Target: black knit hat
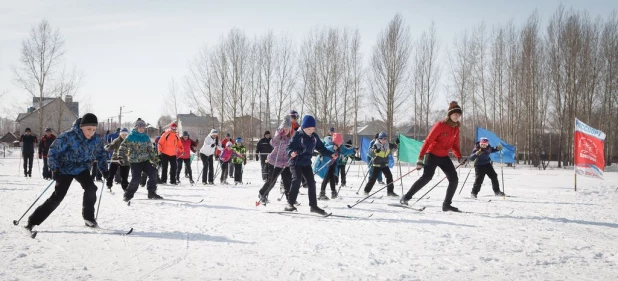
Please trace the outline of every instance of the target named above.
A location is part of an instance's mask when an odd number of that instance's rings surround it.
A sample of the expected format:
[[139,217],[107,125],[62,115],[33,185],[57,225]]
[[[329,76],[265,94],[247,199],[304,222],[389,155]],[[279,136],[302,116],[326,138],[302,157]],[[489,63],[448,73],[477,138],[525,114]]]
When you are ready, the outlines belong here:
[[98,126],[98,121],[97,116],[91,113],[87,113],[83,115],[81,119],[80,127],[87,126]]
[[26,132],[31,132],[31,129],[30,128],[26,128],[25,131]]
[[270,135],[271,134],[270,131],[266,130],[264,133],[264,137],[266,135]]

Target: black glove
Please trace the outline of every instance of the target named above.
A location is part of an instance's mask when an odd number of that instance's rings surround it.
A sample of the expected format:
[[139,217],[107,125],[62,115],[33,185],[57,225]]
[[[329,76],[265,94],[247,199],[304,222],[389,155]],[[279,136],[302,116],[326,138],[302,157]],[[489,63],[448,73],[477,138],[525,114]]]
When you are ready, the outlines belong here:
[[104,179],[107,179],[109,176],[109,171],[107,170],[105,171],[101,171],[101,173]]
[[381,150],[377,148],[373,150],[375,151],[373,152],[377,153],[381,152]]
[[462,157],[460,157],[459,159],[458,157],[458,161],[460,165],[462,165],[466,163],[467,161],[468,160]]
[[214,148],[215,146],[214,142],[212,145],[211,143],[211,148]]
[[396,144],[399,145],[400,144],[400,140],[398,136],[396,139]]
[[60,173],[59,171],[52,171],[52,179],[56,181],[58,180],[58,175],[59,177]]
[[257,153],[255,159],[257,161],[259,161],[259,157]]

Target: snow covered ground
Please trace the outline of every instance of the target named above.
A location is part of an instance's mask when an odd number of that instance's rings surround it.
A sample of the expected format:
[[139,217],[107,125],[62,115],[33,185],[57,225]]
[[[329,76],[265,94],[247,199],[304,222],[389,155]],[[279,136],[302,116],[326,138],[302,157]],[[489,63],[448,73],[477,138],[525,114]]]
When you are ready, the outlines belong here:
[[[365,217],[374,214],[368,219],[324,218],[270,214],[265,212],[283,210],[284,202],[277,202],[278,187],[271,192],[271,205],[256,207],[257,191],[261,184],[257,162],[249,162],[244,175],[247,186],[190,186],[186,180],[179,186],[159,186],[159,193],[166,198],[189,200],[205,199],[200,205],[162,201],[134,200],[130,207],[123,204],[120,186],[114,186],[115,194],[104,192],[98,221],[101,226],[118,230],[135,229],[129,236],[98,233],[84,227],[81,215],[81,187],[75,182],[59,208],[39,227],[36,239],[28,238],[11,220],[18,219],[49,182],[42,179],[35,163],[31,180],[18,175],[18,159],[0,158],[0,222],[0,280],[490,280],[616,280],[618,276],[618,212],[617,201],[618,173],[606,173],[606,181],[580,178],[577,192],[573,192],[573,171],[559,169],[543,171],[526,168],[504,168],[506,193],[513,196],[505,199],[493,197],[488,178],[481,191],[479,202],[468,199],[474,176],[470,175],[462,195],[456,195],[453,205],[463,210],[488,214],[442,213],[441,208],[447,182],[442,183],[417,205],[428,207],[423,213],[386,206],[399,200],[385,196],[370,203],[362,203],[350,210],[347,206],[362,197],[355,194],[362,180],[363,169],[357,166],[351,167],[347,187],[342,188],[341,199],[319,203],[335,214]],[[307,195],[299,195],[299,212],[308,212]],[[406,191],[419,175],[415,171],[403,180]],[[440,173],[421,193],[425,192],[442,178]],[[146,189],[140,188],[135,198],[146,198]],[[469,169],[463,167],[460,176],[460,187]],[[51,194],[52,186],[37,206]],[[395,191],[402,192],[398,182]]]

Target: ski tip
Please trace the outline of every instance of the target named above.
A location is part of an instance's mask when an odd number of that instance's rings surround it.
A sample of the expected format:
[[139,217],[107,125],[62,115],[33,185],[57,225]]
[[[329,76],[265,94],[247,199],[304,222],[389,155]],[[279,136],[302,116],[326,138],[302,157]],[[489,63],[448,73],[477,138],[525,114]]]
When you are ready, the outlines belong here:
[[256,207],[260,205],[259,201],[256,201],[255,204]]
[[127,204],[127,206],[130,206],[131,205],[131,201],[128,201]]
[[133,228],[129,228],[131,229],[124,235],[128,235],[132,233],[133,232]]
[[371,214],[366,218],[371,218],[373,216],[373,212],[372,214]]
[[347,205],[348,208],[352,208],[352,206],[351,205]]
[[15,220],[13,220],[13,224],[17,226],[18,224],[19,226],[19,221]]
[[32,231],[30,235],[30,236],[32,239],[36,238],[36,237],[38,233],[38,231]]

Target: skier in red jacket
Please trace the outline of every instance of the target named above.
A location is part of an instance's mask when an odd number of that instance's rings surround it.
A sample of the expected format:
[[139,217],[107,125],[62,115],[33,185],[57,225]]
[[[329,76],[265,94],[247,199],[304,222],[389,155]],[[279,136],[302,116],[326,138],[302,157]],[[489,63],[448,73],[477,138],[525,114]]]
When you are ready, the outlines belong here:
[[453,211],[458,212],[459,210],[451,205],[458,183],[457,171],[448,155],[450,149],[461,164],[465,163],[465,159],[461,157],[460,146],[459,144],[460,140],[459,128],[461,125],[460,120],[462,113],[461,107],[454,100],[449,106],[446,119],[435,124],[423,144],[419,154],[419,158],[417,164],[417,169],[424,168],[422,176],[414,183],[406,194],[401,198],[400,203],[406,205],[409,200],[433,178],[436,167],[440,167],[445,174],[449,182],[444,202],[443,201],[442,211]]

